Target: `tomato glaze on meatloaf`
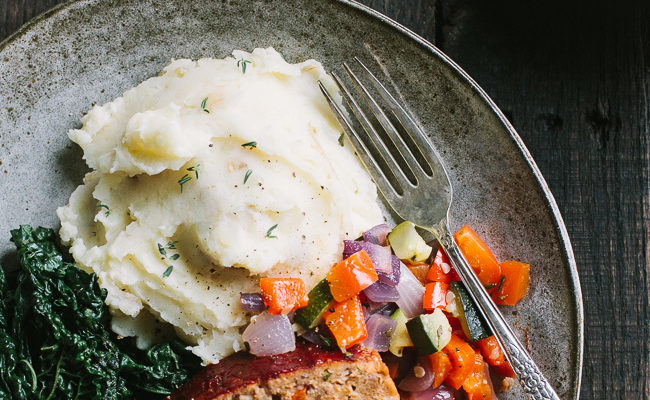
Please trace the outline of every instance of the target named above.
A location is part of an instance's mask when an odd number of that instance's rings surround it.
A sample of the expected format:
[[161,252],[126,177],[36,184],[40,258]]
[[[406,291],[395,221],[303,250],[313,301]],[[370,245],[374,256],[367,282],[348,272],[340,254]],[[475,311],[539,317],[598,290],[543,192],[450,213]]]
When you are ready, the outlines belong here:
[[329,400],[348,399],[366,399],[399,400],[399,395],[385,365],[376,351],[370,352],[354,347],[346,355],[338,350],[329,350],[298,340],[295,351],[279,355],[264,357],[257,357],[245,352],[240,352],[223,359],[217,364],[208,365],[179,390],[166,399],[171,400],[296,400],[319,399]]

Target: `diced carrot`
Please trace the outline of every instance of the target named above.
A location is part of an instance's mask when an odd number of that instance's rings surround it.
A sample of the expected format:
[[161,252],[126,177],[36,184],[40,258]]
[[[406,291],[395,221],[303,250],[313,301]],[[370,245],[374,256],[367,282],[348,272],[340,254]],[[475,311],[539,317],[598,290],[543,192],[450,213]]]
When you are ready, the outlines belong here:
[[496,304],[507,305],[514,305],[525,296],[529,287],[530,275],[530,266],[531,265],[515,261],[504,261],[501,265],[502,282],[497,286],[497,290],[493,297]]
[[494,336],[490,336],[484,339],[480,339],[477,343],[482,355],[488,364],[495,366],[501,365],[505,363],[505,356],[498,343]]
[[483,358],[479,353],[475,353],[474,358],[474,362],[470,368],[471,372],[465,380],[462,386],[466,394],[468,400],[492,400],[492,391],[488,381],[488,377],[486,376]]
[[425,263],[421,263],[413,264],[407,263],[406,265],[416,278],[424,285],[427,281],[426,277],[429,270],[429,265]]
[[261,293],[268,310],[269,314],[286,314],[301,307],[305,307],[309,301],[308,295],[303,281],[299,278],[260,278]]
[[449,375],[452,369],[452,365],[448,355],[444,351],[439,351],[428,356],[429,360],[431,361],[432,369],[434,375],[433,388],[440,386]]
[[445,380],[447,384],[455,389],[459,389],[472,370],[472,367],[474,363],[475,353],[471,346],[454,334],[452,334],[450,342],[442,349],[448,356],[452,365],[452,369],[449,375]]
[[331,309],[326,311],[323,317],[328,328],[329,328],[341,349],[346,349],[365,340],[368,335],[361,303],[357,296],[352,298],[335,304]]
[[449,286],[449,284],[442,282],[431,282],[425,285],[425,292],[423,298],[423,308],[429,311],[431,311],[437,308],[441,308],[443,309],[447,306],[446,298]]
[[430,281],[443,282],[448,283],[452,281],[460,281],[460,278],[458,276],[446,254],[441,248],[439,248],[427,274],[427,280]]
[[497,260],[487,246],[482,240],[469,226],[465,225],[454,235],[455,240],[463,254],[474,271],[477,275],[481,283],[485,285],[498,283],[501,276],[501,268]]
[[334,265],[327,275],[327,279],[333,297],[338,303],[356,296],[364,289],[376,281],[378,277],[371,260],[367,253],[363,250],[353,254],[344,260]]
[[515,378],[516,376],[510,364],[506,361],[501,365],[495,366],[494,365],[493,369],[497,374],[503,377],[506,377]]

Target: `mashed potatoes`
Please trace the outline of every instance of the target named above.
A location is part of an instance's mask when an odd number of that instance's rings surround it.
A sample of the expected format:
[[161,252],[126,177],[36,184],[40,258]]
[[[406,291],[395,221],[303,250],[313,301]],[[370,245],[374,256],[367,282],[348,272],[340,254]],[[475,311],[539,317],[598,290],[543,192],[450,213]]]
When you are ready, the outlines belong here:
[[69,132],[70,138],[82,147],[87,164],[93,169],[72,195],[68,205],[59,209],[62,242],[68,244],[79,267],[97,274],[101,286],[108,290],[107,302],[113,314],[113,329],[123,336],[137,336],[140,347],[147,346],[170,325],[205,362],[215,362],[242,347],[240,331],[250,317],[239,307],[239,292],[257,291],[260,276],[300,276],[309,288],[323,278],[329,267],[341,257],[341,240],[355,238],[364,230],[382,221],[375,187],[350,150],[339,145],[340,128],[318,89],[317,80],[333,86],[320,63],[312,60],[288,65],[277,52],[269,48],[248,53],[237,50],[227,59],[174,60],[157,77],[151,78],[108,104],[95,107],[83,118],[83,128]]

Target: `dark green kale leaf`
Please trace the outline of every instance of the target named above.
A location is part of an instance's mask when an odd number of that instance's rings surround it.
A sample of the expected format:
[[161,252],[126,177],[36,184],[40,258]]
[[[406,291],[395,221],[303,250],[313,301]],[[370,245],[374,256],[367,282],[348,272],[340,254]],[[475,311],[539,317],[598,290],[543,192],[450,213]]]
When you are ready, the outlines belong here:
[[0,399],[103,399],[154,398],[169,394],[185,382],[200,366],[199,359],[185,350],[181,342],[175,341],[155,346],[145,352],[137,349],[132,342],[117,339],[109,327],[110,317],[105,303],[106,291],[100,288],[95,275],[87,273],[64,261],[61,253],[56,246],[54,232],[49,229],[24,226],[10,232],[17,249],[20,266],[15,279],[7,280],[4,270],[0,268],[0,378]]

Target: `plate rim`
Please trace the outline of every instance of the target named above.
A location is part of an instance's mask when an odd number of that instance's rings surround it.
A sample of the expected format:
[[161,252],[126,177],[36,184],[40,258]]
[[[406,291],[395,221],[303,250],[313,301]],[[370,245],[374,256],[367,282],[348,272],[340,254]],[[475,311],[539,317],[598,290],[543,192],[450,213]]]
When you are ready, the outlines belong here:
[[[582,293],[577,265],[567,229],[556,201],[546,181],[522,139],[513,126],[496,104],[474,79],[446,54],[429,41],[398,22],[379,12],[355,0],[328,0],[362,12],[371,17],[390,27],[396,32],[407,37],[436,57],[448,67],[484,101],[508,133],[510,138],[519,150],[529,170],[533,175],[542,192],[553,217],[553,224],[562,243],[562,252],[566,259],[568,264],[573,297],[576,307],[578,333],[576,354],[574,358],[576,380],[573,389],[576,399],[580,398],[584,351],[584,310]],[[14,32],[0,42],[0,54],[11,43],[29,32],[32,28],[56,14],[75,6],[97,2],[100,0],[70,0],[54,6],[37,15],[22,25]]]

